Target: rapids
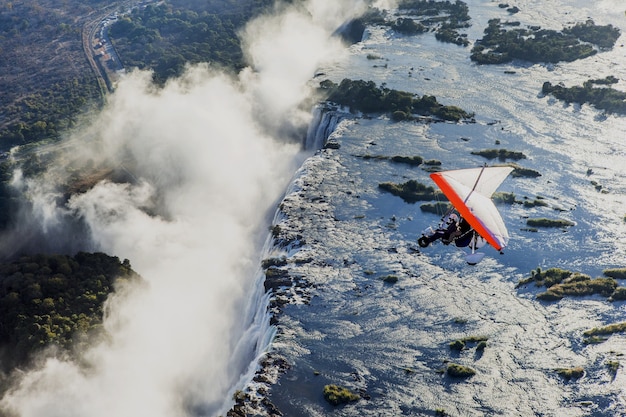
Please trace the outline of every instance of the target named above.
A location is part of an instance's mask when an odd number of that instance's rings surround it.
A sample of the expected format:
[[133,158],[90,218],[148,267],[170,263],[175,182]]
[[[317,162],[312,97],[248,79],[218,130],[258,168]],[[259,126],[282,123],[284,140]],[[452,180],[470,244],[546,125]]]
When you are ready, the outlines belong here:
[[[269,399],[287,416],[433,415],[439,409],[453,416],[511,415],[526,416],[613,416],[626,414],[626,379],[622,365],[613,376],[605,363],[621,359],[626,351],[625,335],[614,335],[602,344],[583,344],[582,332],[590,328],[624,320],[626,305],[597,296],[541,302],[534,297],[544,290],[533,285],[515,288],[535,268],[559,267],[599,277],[605,268],[626,266],[625,215],[626,181],[624,169],[626,117],[604,114],[587,105],[567,105],[540,92],[544,81],[580,86],[585,80],[613,75],[626,81],[624,6],[615,1],[588,2],[560,0],[548,7],[541,1],[522,0],[515,3],[522,10],[512,17],[491,0],[468,0],[472,26],[467,31],[470,42],[480,38],[489,19],[496,18],[556,29],[591,18],[598,24],[613,24],[623,32],[614,49],[584,60],[553,65],[518,63],[481,67],[469,61],[469,48],[438,42],[433,35],[403,36],[381,27],[368,27],[362,42],[353,46],[347,62],[319,69],[319,73],[337,83],[344,78],[369,80],[400,90],[435,95],[439,102],[476,112],[476,123],[391,122],[388,117],[363,118],[345,113],[329,138],[339,149],[322,149],[304,162],[282,203],[276,222],[283,232],[298,236],[299,246],[275,249],[271,256],[286,256],[289,275],[308,284],[282,292],[290,300],[281,311],[270,354],[284,357],[291,366],[271,388]],[[466,266],[461,251],[441,245],[421,249],[415,244],[421,230],[437,221],[437,217],[378,189],[381,182],[403,183],[410,179],[432,186],[426,170],[365,156],[420,156],[441,161],[443,169],[474,167],[489,161],[470,152],[497,147],[522,152],[528,157],[517,163],[542,173],[538,179],[508,177],[498,190],[515,194],[518,199],[544,198],[548,206],[498,205],[512,238],[503,256],[488,248],[486,257],[477,267]],[[321,393],[325,384],[341,384],[361,394],[362,400],[335,408],[324,401]],[[530,217],[560,218],[576,223],[570,228],[527,230],[526,219]],[[447,346],[456,339],[477,335],[489,337],[483,353],[473,347],[456,353]],[[449,360],[473,367],[477,375],[465,380],[455,380],[440,372]],[[582,379],[567,381],[554,370],[578,366],[586,370]],[[389,275],[397,277],[397,283],[384,282]]]

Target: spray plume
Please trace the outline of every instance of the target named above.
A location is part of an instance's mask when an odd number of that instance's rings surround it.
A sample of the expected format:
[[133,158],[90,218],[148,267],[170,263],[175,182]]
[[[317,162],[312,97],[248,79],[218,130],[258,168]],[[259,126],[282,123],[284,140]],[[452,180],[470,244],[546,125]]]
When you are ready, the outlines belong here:
[[[107,301],[104,326],[110,336],[82,353],[80,365],[70,360],[48,357],[42,365],[22,375],[0,402],[0,411],[24,417],[108,417],[218,415],[231,405],[230,395],[256,353],[262,329],[250,326],[257,307],[251,299],[260,274],[258,267],[271,209],[283,191],[300,157],[300,145],[288,141],[284,134],[306,126],[308,113],[296,109],[310,93],[306,86],[316,67],[326,60],[336,60],[344,50],[329,34],[364,6],[358,2],[310,1],[300,8],[277,8],[275,14],[254,20],[242,33],[251,68],[233,78],[200,65],[188,69],[184,76],[157,90],[151,85],[150,74],[135,71],[122,80],[106,108],[87,129],[70,138],[58,158],[39,179],[24,180],[17,172],[14,183],[29,197],[31,210],[23,217],[23,230],[55,244],[57,248],[96,250],[131,260],[134,269],[147,281],[147,285],[117,293]],[[99,181],[96,185],[65,200],[56,194],[54,184],[68,183],[67,161],[78,161],[124,173],[129,181]]]

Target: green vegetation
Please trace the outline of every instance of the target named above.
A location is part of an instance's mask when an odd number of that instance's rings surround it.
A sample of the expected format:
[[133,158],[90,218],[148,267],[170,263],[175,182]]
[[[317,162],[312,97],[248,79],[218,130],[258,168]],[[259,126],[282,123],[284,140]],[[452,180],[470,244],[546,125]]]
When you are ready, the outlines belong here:
[[438,167],[442,165],[442,162],[438,160],[430,159],[432,160],[426,160],[422,163],[425,165],[433,167]]
[[47,90],[42,92],[34,92],[15,103],[7,109],[7,113],[14,113],[21,121],[6,125],[0,132],[0,149],[8,149],[14,146],[40,141],[44,139],[58,139],[63,131],[73,127],[89,111],[99,105],[100,94],[93,76],[85,75],[80,78],[61,80],[57,83],[49,86]]
[[601,278],[593,279],[584,275],[581,274],[571,277],[562,283],[553,285],[545,292],[537,295],[537,299],[549,301],[558,300],[566,296],[583,296],[597,294],[607,297],[611,296],[617,288],[617,284],[615,280],[608,278]]
[[424,212],[440,215],[443,215],[448,209],[449,205],[450,204],[441,202],[436,202],[438,203],[425,203],[420,205],[420,210]]
[[626,287],[616,287],[614,291],[609,298],[609,301],[622,301],[626,300]]
[[413,114],[434,116],[444,120],[457,122],[464,119],[469,119],[474,116],[456,106],[445,106],[437,102],[436,97],[427,95],[420,97],[414,94],[384,87],[377,87],[373,81],[343,79],[339,85],[329,80],[320,81],[320,91],[326,96],[328,101],[344,106],[349,107],[351,111],[359,111],[365,113],[390,113],[394,121],[413,120]]
[[420,166],[423,162],[423,158],[419,156],[414,156],[410,157],[406,156],[400,156],[398,155],[390,157],[381,155],[371,155],[364,155],[356,156],[367,160],[371,160],[369,159],[378,160],[388,160],[395,163],[399,163],[408,165],[413,166]]
[[388,183],[390,182],[379,184],[379,189],[400,197],[406,202],[412,204],[418,201],[427,201],[443,197],[443,195],[440,191],[436,190],[431,186],[427,186],[414,180],[410,180],[402,184]]
[[68,0],[62,4],[49,0],[41,0],[36,2],[2,2],[2,13],[0,17],[0,80],[0,152],[8,150],[12,146],[59,137],[62,131],[77,124],[90,109],[101,104],[102,91],[87,60],[82,45],[81,32],[87,16],[98,13],[107,7],[106,1],[88,1]]
[[476,151],[472,151],[471,154],[481,156],[487,159],[491,160],[496,158],[503,162],[508,159],[516,160],[526,159],[526,156],[521,152],[509,151],[505,149],[486,149],[488,150]]
[[449,363],[446,371],[449,376],[459,378],[466,378],[475,375],[476,371],[469,367],[454,363]]
[[603,275],[611,278],[618,279],[626,279],[626,268],[608,268],[603,270]]
[[548,206],[548,204],[543,197],[538,196],[538,197],[533,200],[531,200],[525,197],[524,201],[523,202],[524,207],[528,208],[539,207],[544,207]]
[[593,279],[588,275],[559,268],[551,268],[543,271],[539,268],[536,270],[531,271],[531,276],[519,281],[516,288],[534,282],[536,286],[543,286],[547,288],[545,292],[538,294],[536,298],[546,301],[554,301],[559,300],[567,296],[584,296],[598,294],[607,298],[611,301],[622,300],[626,295],[626,288],[617,286],[617,282],[612,278],[599,278]]
[[537,270],[532,270],[530,277],[522,280],[517,284],[517,287],[528,284],[528,283],[535,282],[536,286],[542,286],[549,287],[555,284],[559,283],[573,275],[573,272],[564,269],[558,268],[550,268],[544,271],[540,268],[535,269]]
[[584,374],[584,369],[581,367],[575,367],[571,368],[558,368],[555,370],[559,376],[560,376],[568,380],[573,379],[577,379],[581,378]]
[[398,277],[395,275],[387,275],[383,277],[381,277],[381,278],[383,282],[390,284],[394,284],[398,282]]
[[586,337],[589,337],[603,335],[610,335],[612,334],[626,332],[626,322],[619,322],[621,323],[616,323],[601,327],[596,327],[586,331],[582,334]]
[[[5,4],[0,21],[0,48],[3,58],[0,62],[0,106],[3,116],[0,121],[0,152],[19,145],[50,139],[58,139],[63,132],[79,123],[89,112],[103,104],[106,89],[99,81],[85,56],[86,50],[92,53],[91,40],[83,40],[83,32],[87,33],[92,22],[115,11],[116,2],[67,0],[62,3],[44,0],[36,2],[10,2]],[[153,70],[156,82],[163,83],[170,77],[179,75],[187,63],[208,62],[216,66],[236,70],[243,66],[243,56],[237,31],[251,18],[274,3],[270,0],[208,0],[201,2],[186,0],[171,0],[137,8],[111,25],[110,36],[123,63],[129,69],[135,67]]]
[[249,19],[264,10],[273,3],[268,0],[248,0],[243,3],[232,1],[209,1],[200,6],[194,2],[172,0],[134,9],[111,25],[110,36],[126,68],[150,69],[154,71],[154,80],[159,83],[164,83],[167,79],[181,74],[186,64],[207,62],[223,68],[239,69],[244,66],[243,55],[237,32]]
[[568,28],[564,29],[564,33],[569,35],[576,36],[579,40],[593,44],[604,50],[611,49],[620,35],[620,30],[612,25],[600,26],[596,26],[593,21],[590,19],[583,23],[578,23],[575,25]]
[[464,349],[465,347],[465,343],[461,340],[455,340],[449,344],[450,349],[453,350],[460,351]]
[[11,165],[5,162],[0,164],[0,230],[6,229],[10,224],[17,211],[17,208],[19,204],[18,198],[10,185],[12,178],[13,171]]
[[[588,80],[581,86],[566,87],[562,85],[553,85],[549,82],[545,82],[542,87],[543,94],[549,94],[560,100],[570,103],[588,104],[593,105],[596,109],[608,112],[622,115],[626,115],[626,93],[622,91],[606,87],[604,85],[616,83],[619,81],[614,77],[610,76],[604,79]],[[594,87],[594,85],[602,85],[602,87]]]
[[324,386],[323,393],[325,400],[334,406],[359,400],[360,396],[357,394],[344,387],[332,384]]
[[615,377],[620,366],[620,365],[619,361],[609,360],[608,359],[605,363],[609,371],[613,377],[614,378]]
[[489,337],[481,336],[471,336],[459,339],[458,339],[450,343],[449,346],[451,350],[456,350],[460,351],[466,349],[469,344],[477,344],[477,350],[479,344],[482,351],[486,347],[486,343]]
[[[603,26],[596,26],[592,20],[566,28],[561,32],[533,27],[528,29],[516,28],[504,30],[500,19],[492,19],[485,30],[483,39],[479,40],[472,49],[471,60],[481,64],[502,64],[517,59],[533,62],[543,62],[556,63],[562,61],[568,62],[589,57],[597,53],[596,48],[611,49],[620,35],[620,30],[611,25]],[[508,26],[519,26],[519,23],[509,23]]]
[[422,164],[423,162],[423,158],[419,156],[408,157],[404,156],[393,156],[391,159],[392,162],[407,164],[413,166],[418,166]]
[[509,4],[505,3],[501,3],[497,6],[499,7],[507,10],[510,14],[514,14],[519,12],[521,10],[516,6],[510,7]]
[[498,192],[500,191],[496,192],[492,195],[492,200],[497,204],[512,204],[516,203],[515,195],[514,193],[504,192]]
[[435,32],[436,39],[440,41],[452,43],[466,47],[469,43],[465,34],[459,34],[458,29],[466,28],[470,26],[469,22],[470,18],[468,5],[460,0],[454,2],[450,1],[418,0],[403,0],[398,5],[399,9],[410,14],[411,18],[400,18],[392,23],[392,28],[401,33],[412,35],[427,32]]
[[532,178],[540,177],[541,175],[540,173],[535,170],[534,170],[527,168],[522,167],[514,163],[508,163],[507,166],[511,166],[515,169],[511,172],[511,176],[519,178],[519,177]]
[[574,226],[575,223],[567,220],[561,219],[534,218],[528,218],[527,221],[527,225],[531,227],[547,227],[552,228],[567,227]]
[[430,160],[424,160],[422,169],[427,172],[437,172],[441,170],[441,165],[442,165],[441,161],[432,159]]
[[398,18],[391,26],[393,30],[397,32],[409,35],[422,34],[420,33],[428,32],[428,28],[422,24],[410,18]]
[[100,328],[103,314],[103,305],[109,294],[125,282],[139,278],[132,270],[127,259],[121,263],[118,258],[99,253],[81,253],[72,257],[61,255],[43,255],[25,256],[12,262],[0,264],[0,347],[5,349],[12,364],[20,364],[29,359],[33,353],[49,345],[54,344],[66,349]]

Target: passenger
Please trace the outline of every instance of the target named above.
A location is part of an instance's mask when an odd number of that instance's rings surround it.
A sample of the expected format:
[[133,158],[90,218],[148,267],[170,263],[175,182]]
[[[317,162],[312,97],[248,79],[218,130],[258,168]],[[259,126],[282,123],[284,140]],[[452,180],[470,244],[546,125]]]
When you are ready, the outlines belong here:
[[453,213],[446,217],[439,228],[430,236],[422,235],[418,240],[418,244],[422,247],[427,247],[431,243],[439,239],[446,245],[450,244],[456,237],[460,236],[461,232],[459,228],[459,218],[457,214]]

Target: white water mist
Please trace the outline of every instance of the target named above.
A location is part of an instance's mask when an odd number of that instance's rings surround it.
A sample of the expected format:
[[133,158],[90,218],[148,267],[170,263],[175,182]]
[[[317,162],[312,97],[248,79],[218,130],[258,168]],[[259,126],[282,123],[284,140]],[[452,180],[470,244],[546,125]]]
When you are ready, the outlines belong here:
[[[252,316],[259,308],[250,304],[251,294],[258,294],[259,262],[270,213],[295,169],[301,146],[288,142],[283,134],[306,126],[308,114],[297,108],[310,93],[307,84],[318,64],[340,57],[342,48],[330,34],[343,21],[359,10],[359,2],[342,2],[340,6],[313,1],[298,9],[285,8],[273,16],[260,18],[245,29],[245,43],[252,68],[232,78],[201,65],[188,69],[184,76],[157,90],[151,85],[149,73],[135,72],[122,80],[106,109],[96,117],[91,126],[70,140],[67,151],[40,181],[16,182],[37,203],[25,219],[45,230],[69,217],[82,219],[90,231],[89,247],[129,260],[148,284],[116,295],[108,300],[104,325],[111,337],[84,352],[81,364],[50,357],[42,366],[21,376],[11,391],[0,401],[0,408],[21,416],[170,417],[223,412],[231,401],[229,394],[254,357],[255,346],[263,340],[251,327]],[[135,180],[125,184],[102,181],[84,194],[76,195],[62,205],[57,205],[50,179],[62,181],[64,160],[70,155],[128,172]]]

